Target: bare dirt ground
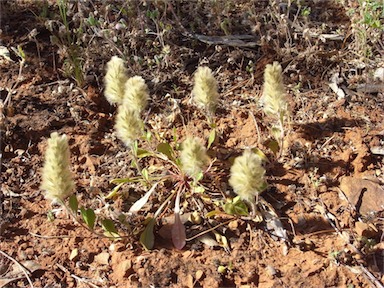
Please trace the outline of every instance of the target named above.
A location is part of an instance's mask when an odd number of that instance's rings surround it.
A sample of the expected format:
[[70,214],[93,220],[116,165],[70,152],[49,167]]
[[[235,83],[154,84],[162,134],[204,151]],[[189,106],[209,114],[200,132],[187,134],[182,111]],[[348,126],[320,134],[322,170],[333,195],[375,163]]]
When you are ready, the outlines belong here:
[[[0,287],[384,287],[383,208],[384,88],[379,68],[384,68],[382,26],[368,31],[365,41],[357,36],[356,25],[365,14],[356,15],[362,1],[283,1],[279,4],[269,1],[78,1],[67,3],[68,32],[55,1],[0,1],[0,44],[9,51],[9,58],[0,55],[1,152]],[[187,238],[222,223],[215,231],[207,233],[204,241],[190,240],[181,251],[174,249],[165,229],[167,217],[172,216],[172,204],[167,207],[155,226],[155,248],[146,252],[139,240],[146,217],[155,211],[167,198],[173,185],[163,184],[137,216],[128,216],[128,208],[147,191],[142,186],[125,184],[114,199],[105,199],[115,185],[110,183],[112,179],[133,176],[137,173],[131,166],[130,153],[115,136],[113,127],[116,108],[109,105],[103,94],[103,80],[106,64],[114,54],[125,59],[129,74],[143,76],[150,89],[151,101],[144,115],[147,127],[171,143],[176,135],[179,142],[190,134],[206,139],[211,131],[204,114],[191,103],[192,76],[198,65],[207,65],[213,70],[219,83],[220,103],[214,119],[219,133],[209,151],[210,157],[217,158],[210,176],[203,180],[206,190],[203,194],[184,199],[184,214],[199,211],[200,223],[186,222]],[[114,220],[119,234],[127,237],[117,240],[97,236],[75,222],[58,206],[52,206],[39,188],[46,140],[54,130],[69,136],[72,168],[76,183],[76,194],[81,206],[94,208],[98,218],[106,217]],[[289,239],[278,239],[264,218],[257,222],[225,213],[219,204],[234,196],[228,183],[230,163],[246,147],[256,147],[264,151],[270,161],[267,167],[268,188],[262,195],[280,217]],[[258,103],[262,90],[264,66],[277,60],[282,64],[291,115],[283,156],[278,160],[268,147],[270,137],[268,121]],[[228,239],[228,247],[218,242],[217,233]],[[142,165],[158,169],[158,163],[142,161]],[[332,82],[345,93],[329,88]],[[213,217],[206,217],[213,210],[220,211]],[[98,223],[95,231],[103,233]],[[251,35],[240,40],[239,35]]]

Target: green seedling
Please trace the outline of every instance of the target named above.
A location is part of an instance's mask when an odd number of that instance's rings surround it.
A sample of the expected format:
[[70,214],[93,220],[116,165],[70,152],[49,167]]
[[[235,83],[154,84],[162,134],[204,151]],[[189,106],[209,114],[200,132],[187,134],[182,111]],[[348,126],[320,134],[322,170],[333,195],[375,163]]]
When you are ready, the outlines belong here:
[[[66,76],[69,77],[73,76],[78,86],[83,86],[84,82],[84,74],[82,64],[83,61],[81,57],[81,48],[76,41],[81,38],[83,32],[82,27],[78,27],[78,29],[72,29],[70,24],[71,24],[67,17],[68,13],[68,8],[70,4],[68,0],[57,0],[57,4],[61,21],[62,27],[65,27],[57,35],[53,35],[52,39],[52,43],[58,45],[61,49],[61,47],[65,47],[64,51],[66,51],[66,59],[63,65],[63,70]],[[73,32],[74,30],[76,33],[75,35]]]

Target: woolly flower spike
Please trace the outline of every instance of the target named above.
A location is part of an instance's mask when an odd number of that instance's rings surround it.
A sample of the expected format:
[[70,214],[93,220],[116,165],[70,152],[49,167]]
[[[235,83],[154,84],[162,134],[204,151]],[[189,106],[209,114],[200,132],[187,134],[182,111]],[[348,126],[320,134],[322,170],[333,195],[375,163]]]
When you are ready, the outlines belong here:
[[125,102],[124,104],[119,106],[118,109],[115,122],[115,128],[118,138],[123,141],[126,146],[130,147],[135,140],[139,138],[142,134],[143,126],[142,120],[140,118],[139,114],[136,110],[132,110]]
[[125,84],[124,103],[128,103],[127,104],[132,110],[136,110],[140,112],[144,109],[147,104],[149,96],[148,89],[148,88],[143,78],[139,76],[135,76],[128,79]]
[[124,61],[120,58],[114,55],[107,64],[106,74],[104,80],[105,85],[105,89],[104,93],[107,100],[110,104],[122,104],[124,97],[124,92],[125,84],[127,80],[127,74],[126,76],[127,71],[124,65]]
[[66,135],[59,136],[58,132],[53,132],[48,140],[48,145],[45,154],[45,162],[42,171],[42,178],[41,189],[46,191],[45,197],[56,202],[63,202],[65,198],[71,195],[74,187],[74,184],[70,170],[70,154]]
[[206,149],[198,138],[187,137],[182,144],[182,148],[180,156],[181,163],[183,171],[189,176],[196,179],[202,171],[204,167],[210,161],[206,153]]
[[266,187],[266,182],[264,178],[265,170],[262,165],[262,162],[259,156],[250,150],[245,150],[242,156],[237,157],[234,162],[230,170],[230,174],[229,183],[233,189],[236,194],[240,196],[244,200],[251,201],[253,204],[255,196],[262,192]]
[[285,98],[285,94],[284,87],[282,79],[282,67],[277,61],[272,64],[267,64],[264,73],[264,88],[263,95],[261,99],[262,104],[264,108],[264,112],[268,115],[274,115],[280,118],[284,117],[287,110],[287,103]]
[[194,99],[195,103],[200,107],[206,109],[209,113],[214,114],[217,104],[219,95],[218,93],[217,82],[213,75],[212,70],[208,67],[199,67],[195,73],[194,78],[194,86],[192,92]]

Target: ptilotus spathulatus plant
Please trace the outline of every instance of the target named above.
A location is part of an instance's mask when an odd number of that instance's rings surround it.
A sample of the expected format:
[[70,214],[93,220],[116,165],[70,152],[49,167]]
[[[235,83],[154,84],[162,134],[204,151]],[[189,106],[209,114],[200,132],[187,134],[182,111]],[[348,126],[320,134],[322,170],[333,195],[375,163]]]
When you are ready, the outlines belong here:
[[128,81],[127,70],[124,64],[124,60],[114,55],[107,64],[106,74],[104,80],[105,87],[104,94],[107,100],[111,104],[117,104],[119,105],[123,103],[125,87],[125,83]]
[[45,154],[45,161],[42,170],[42,178],[41,189],[45,191],[45,196],[46,198],[58,203],[63,203],[64,200],[73,193],[74,183],[70,169],[70,154],[67,137],[66,135],[60,135],[56,132],[52,132],[48,141],[48,145]]
[[144,80],[141,76],[133,76],[126,81],[125,85],[124,98],[123,102],[127,105],[133,110],[140,112],[146,107],[148,101],[149,95],[148,88]]
[[219,95],[218,92],[218,87],[217,82],[210,68],[205,66],[202,66],[197,69],[194,76],[194,84],[192,92],[193,98],[194,101],[199,108],[205,109],[208,114],[208,117],[210,121],[216,110]]
[[200,139],[192,137],[188,137],[183,141],[182,145],[182,149],[180,154],[180,158],[182,171],[192,178],[196,181],[202,173],[204,168],[206,167],[209,162],[209,158],[207,155],[206,150],[202,143],[201,143]]
[[264,73],[264,81],[263,94],[260,100],[263,107],[265,114],[272,118],[276,121],[271,128],[271,131],[273,135],[279,143],[280,149],[279,157],[281,156],[284,137],[285,136],[284,127],[284,122],[289,115],[288,108],[285,91],[283,83],[282,70],[282,66],[276,61],[272,64],[266,65]]
[[265,178],[265,169],[262,165],[262,161],[260,157],[256,154],[250,150],[245,150],[242,155],[235,158],[233,165],[231,166],[230,173],[229,184],[233,189],[236,194],[240,196],[241,199],[247,201],[252,204],[255,204],[256,199],[254,198],[266,189],[267,185]]
[[117,136],[127,147],[132,148],[133,142],[141,137],[143,133],[143,123],[140,117],[139,111],[132,109],[129,104],[124,102],[123,104],[118,107],[115,123],[115,126],[114,126]]

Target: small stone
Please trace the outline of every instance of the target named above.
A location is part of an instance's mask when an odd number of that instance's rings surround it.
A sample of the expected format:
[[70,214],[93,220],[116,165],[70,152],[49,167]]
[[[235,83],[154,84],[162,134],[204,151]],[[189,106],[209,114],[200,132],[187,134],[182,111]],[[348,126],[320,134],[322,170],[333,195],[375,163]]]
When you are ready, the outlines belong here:
[[231,229],[233,231],[237,229],[238,228],[238,224],[239,224],[237,220],[233,220],[235,221],[231,221],[228,225],[229,229]]
[[116,278],[118,279],[122,279],[129,276],[132,273],[129,273],[132,267],[132,261],[130,260],[127,260],[123,261],[119,264],[117,266],[115,270]]
[[94,261],[95,262],[102,265],[108,265],[109,263],[110,254],[106,252],[103,252],[95,256]]
[[265,269],[266,269],[267,274],[269,275],[271,279],[273,279],[277,273],[275,268],[270,265],[267,265]]
[[204,273],[202,270],[197,270],[195,274],[195,277],[196,281],[200,280],[202,277]]

